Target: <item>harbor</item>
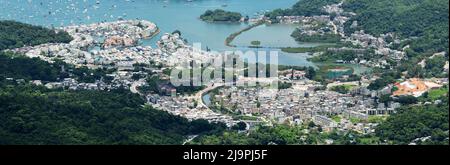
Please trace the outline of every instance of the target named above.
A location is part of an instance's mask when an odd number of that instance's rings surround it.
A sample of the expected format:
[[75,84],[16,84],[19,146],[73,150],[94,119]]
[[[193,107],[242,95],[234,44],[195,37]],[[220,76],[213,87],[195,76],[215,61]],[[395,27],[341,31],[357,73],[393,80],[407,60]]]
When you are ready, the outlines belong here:
[[[105,0],[91,1],[65,1],[49,0],[51,1],[37,0],[30,1],[24,0],[18,0],[14,1],[4,0],[0,0],[2,6],[0,6],[0,19],[21,21],[32,24],[52,28],[64,27],[76,25],[83,25],[104,22],[110,22],[120,20],[150,20],[158,25],[160,32],[151,39],[145,39],[141,41],[141,46],[149,46],[156,47],[156,44],[163,34],[172,32],[178,30],[182,32],[182,36],[187,39],[190,44],[197,43],[201,43],[202,49],[208,48],[215,51],[256,50],[251,48],[232,48],[225,45],[224,42],[229,35],[247,27],[249,23],[209,23],[201,21],[198,17],[205,11],[209,9],[222,9],[239,12],[243,15],[252,18],[257,18],[266,12],[279,8],[286,8],[294,4],[297,0],[285,0],[281,1],[263,0],[230,0],[225,3],[219,0],[205,1],[164,1],[160,0],[144,1],[139,0],[131,1],[122,0],[120,1],[109,1]],[[314,64],[306,60],[306,54],[286,53],[274,48],[268,48],[264,49],[258,49],[257,51],[263,50],[267,52],[272,51],[279,51],[280,58],[279,59],[280,64],[302,66]],[[278,28],[267,27],[267,31],[278,31]],[[285,40],[292,40],[289,35],[284,35]],[[178,23],[183,22],[182,26]],[[285,33],[292,33],[288,31]]]

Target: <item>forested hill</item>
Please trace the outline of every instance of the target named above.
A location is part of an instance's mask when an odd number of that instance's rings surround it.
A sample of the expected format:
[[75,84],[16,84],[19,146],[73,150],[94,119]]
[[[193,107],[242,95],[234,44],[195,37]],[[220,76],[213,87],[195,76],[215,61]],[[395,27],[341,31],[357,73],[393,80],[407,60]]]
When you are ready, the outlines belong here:
[[[394,32],[402,38],[408,38],[413,37],[417,39],[402,44],[410,44],[414,52],[423,53],[446,51],[448,52],[449,37],[448,33],[449,25],[449,0],[363,0],[348,0],[343,4],[344,10],[355,12],[357,15],[348,21],[345,29],[347,33],[351,33],[357,30],[363,30],[370,34],[376,35]],[[358,28],[349,28],[353,21],[358,21]]]
[[14,86],[6,85],[4,81],[0,89],[0,134],[0,144],[114,144],[181,144],[187,135],[200,134],[215,130],[219,131],[226,126],[211,125],[206,120],[199,120],[191,122],[184,118],[174,116],[162,111],[156,110],[150,107],[142,107],[144,102],[142,98],[125,90],[119,90],[110,92],[102,91],[57,91],[29,85],[18,85]]
[[28,46],[32,46],[41,44],[46,43],[67,43],[73,40],[71,36],[65,32],[58,31],[47,29],[43,27],[30,25],[13,21],[0,21],[0,50],[19,47]]

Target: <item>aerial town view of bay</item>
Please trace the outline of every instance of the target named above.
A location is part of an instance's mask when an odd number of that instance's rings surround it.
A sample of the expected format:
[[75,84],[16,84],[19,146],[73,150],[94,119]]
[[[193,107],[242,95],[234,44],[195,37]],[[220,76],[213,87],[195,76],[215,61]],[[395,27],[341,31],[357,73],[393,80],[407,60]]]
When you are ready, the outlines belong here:
[[443,0],[184,0],[0,0],[0,145],[252,145],[449,145],[448,79],[449,67],[449,0]]

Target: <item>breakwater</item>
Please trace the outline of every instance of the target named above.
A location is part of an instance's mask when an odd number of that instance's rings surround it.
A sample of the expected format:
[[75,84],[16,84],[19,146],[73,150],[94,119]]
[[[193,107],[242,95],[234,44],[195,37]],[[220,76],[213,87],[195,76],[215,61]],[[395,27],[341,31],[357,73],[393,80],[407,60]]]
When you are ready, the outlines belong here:
[[257,22],[253,24],[252,24],[245,28],[237,32],[230,34],[225,40],[225,45],[231,47],[236,47],[236,45],[231,44],[232,42],[236,37],[244,32],[251,30],[251,29],[264,24],[265,23],[267,22],[265,20],[261,20]]

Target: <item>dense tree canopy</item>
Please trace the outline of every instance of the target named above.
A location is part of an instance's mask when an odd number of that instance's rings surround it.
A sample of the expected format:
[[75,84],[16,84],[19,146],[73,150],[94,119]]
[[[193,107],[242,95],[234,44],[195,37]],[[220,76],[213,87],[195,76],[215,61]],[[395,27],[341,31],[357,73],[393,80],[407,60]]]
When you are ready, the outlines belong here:
[[53,63],[49,63],[45,61],[41,60],[37,58],[29,58],[22,55],[8,52],[0,52],[0,76],[8,78],[31,80],[56,81],[71,77],[76,79],[80,82],[92,83],[96,80],[100,80],[102,77],[107,79],[106,74],[112,71],[105,69],[100,69],[92,70],[85,67],[77,68],[75,66],[65,63],[61,61],[57,61]]
[[[405,38],[410,37],[419,37],[408,42],[413,50],[420,53],[431,52],[448,51],[448,45],[449,2],[448,0],[375,0],[349,0],[344,3],[344,9],[351,11],[356,12],[357,16],[348,21],[345,30],[350,33],[356,30],[364,29],[367,33],[376,35],[394,32],[401,37]],[[349,28],[353,21],[358,21],[358,28]]]
[[[349,20],[346,24],[345,29],[347,34],[351,33],[357,30],[363,30],[367,33],[377,36],[383,34],[392,32],[403,41],[400,43],[394,44],[390,47],[400,50],[408,46],[406,51],[408,58],[402,61],[396,69],[402,71],[408,71],[407,77],[448,77],[448,73],[443,72],[444,61],[448,61],[449,37],[448,31],[449,27],[449,0],[379,0],[375,1],[369,0],[348,0],[343,4],[345,11],[354,11],[357,15]],[[446,56],[428,60],[426,68],[417,67],[418,63],[434,54],[439,52],[446,52]],[[355,29],[350,27],[354,21],[358,21],[358,25]]]
[[[376,134],[384,140],[388,140],[395,144],[409,144],[414,140],[418,138],[425,138],[429,137],[430,139],[423,142],[425,144],[448,144],[449,140],[449,121],[448,100],[447,96],[447,103],[439,105],[418,106],[414,106],[404,107],[398,110],[398,113],[390,117],[376,129]],[[422,143],[419,140],[418,143]]]
[[266,14],[266,16],[270,18],[273,21],[277,21],[274,19],[278,16],[306,16],[321,15],[326,14],[322,7],[331,4],[336,4],[342,1],[340,0],[299,0],[297,3],[292,6],[292,8],[288,9],[277,9],[273,11]]
[[30,25],[12,21],[0,21],[0,50],[19,47],[28,46],[32,46],[41,44],[46,43],[67,43],[71,41],[72,37],[67,33],[62,31],[58,31],[52,30],[37,26]]

